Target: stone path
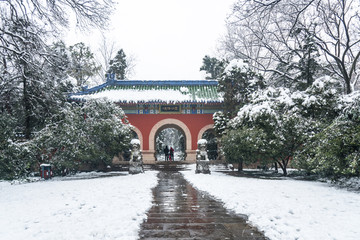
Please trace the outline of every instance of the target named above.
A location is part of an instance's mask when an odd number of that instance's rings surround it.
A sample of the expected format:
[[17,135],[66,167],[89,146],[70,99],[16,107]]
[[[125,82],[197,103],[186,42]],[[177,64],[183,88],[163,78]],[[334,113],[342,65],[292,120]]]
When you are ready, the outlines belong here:
[[213,199],[206,194],[195,189],[183,178],[182,174],[175,169],[174,171],[165,170],[159,171],[159,183],[153,191],[154,197],[153,206],[148,213],[148,219],[141,226],[140,239],[214,239],[259,240],[267,239],[258,231],[254,228],[246,224],[246,216],[239,216],[228,212],[221,203]]

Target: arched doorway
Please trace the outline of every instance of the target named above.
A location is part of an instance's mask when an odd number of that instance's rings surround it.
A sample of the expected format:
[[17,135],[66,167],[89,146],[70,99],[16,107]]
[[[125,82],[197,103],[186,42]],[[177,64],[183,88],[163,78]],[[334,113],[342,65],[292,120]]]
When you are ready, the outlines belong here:
[[183,160],[187,161],[186,160],[189,155],[189,152],[191,155],[191,133],[189,129],[186,124],[185,124],[181,121],[177,119],[168,118],[160,121],[155,124],[152,128],[149,135],[149,152],[153,152],[155,154],[153,155],[156,159],[157,152],[156,154],[156,138],[161,131],[168,128],[172,128],[176,129],[181,132],[181,133],[184,137],[183,136],[184,142],[184,152]]
[[169,158],[173,161],[180,161],[185,160],[186,152],[186,139],[184,131],[177,125],[170,124],[168,125],[164,125],[160,128],[158,130],[155,135],[155,155],[156,161],[165,161],[165,156],[164,151],[165,147],[172,148],[174,151],[174,155]]

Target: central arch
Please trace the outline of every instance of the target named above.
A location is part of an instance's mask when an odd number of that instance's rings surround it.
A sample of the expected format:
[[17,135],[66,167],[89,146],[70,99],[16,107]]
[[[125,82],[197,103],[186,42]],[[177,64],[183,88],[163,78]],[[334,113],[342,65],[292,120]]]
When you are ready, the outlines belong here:
[[[186,141],[186,136],[183,130],[183,129],[176,125],[172,124],[165,124],[156,131],[155,138],[155,153],[154,153],[156,162],[157,161],[159,161],[159,157],[163,155],[163,151],[165,146],[166,145],[169,147],[173,147],[173,148],[177,154],[180,154],[181,155],[177,155],[173,160],[174,161],[185,160],[186,156],[185,154],[186,152],[186,145],[185,147]],[[183,139],[175,139],[175,135],[170,135],[175,141],[171,144],[170,145],[171,140],[164,145],[161,146],[161,150],[160,153],[158,148],[159,146],[157,140],[159,136],[159,134],[165,130],[166,129],[172,129],[176,131],[178,136],[182,136]],[[182,151],[183,154],[181,154]]]
[[191,137],[191,133],[189,129],[186,124],[179,120],[171,118],[167,118],[160,121],[155,124],[152,128],[149,135],[149,151],[151,152],[155,152],[155,147],[156,143],[155,139],[158,133],[162,130],[166,128],[174,128],[179,130],[184,133],[185,137],[185,150],[187,154],[191,149],[192,138]]

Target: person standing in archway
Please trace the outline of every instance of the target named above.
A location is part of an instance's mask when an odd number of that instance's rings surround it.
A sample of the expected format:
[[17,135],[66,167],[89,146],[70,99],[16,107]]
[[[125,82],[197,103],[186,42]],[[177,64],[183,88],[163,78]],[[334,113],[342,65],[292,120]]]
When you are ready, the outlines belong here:
[[169,159],[169,149],[167,145],[164,150],[165,157],[165,161],[168,161]]
[[171,146],[170,148],[170,161],[173,160],[174,162],[174,150]]

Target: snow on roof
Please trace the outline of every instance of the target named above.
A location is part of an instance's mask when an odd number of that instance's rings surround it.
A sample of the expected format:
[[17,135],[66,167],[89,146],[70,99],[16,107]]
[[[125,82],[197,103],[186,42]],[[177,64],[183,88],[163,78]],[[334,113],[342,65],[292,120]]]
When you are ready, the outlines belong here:
[[129,103],[152,102],[164,102],[168,103],[189,102],[221,102],[223,101],[222,97],[218,94],[217,89],[218,82],[215,80],[185,80],[183,81],[179,80],[175,81],[163,80],[156,81],[152,80],[121,80],[119,81],[113,80],[93,88],[87,89],[81,92],[70,95],[70,100],[76,100],[85,101],[91,99],[107,99],[116,102]]

